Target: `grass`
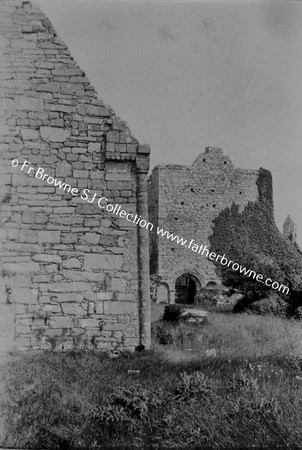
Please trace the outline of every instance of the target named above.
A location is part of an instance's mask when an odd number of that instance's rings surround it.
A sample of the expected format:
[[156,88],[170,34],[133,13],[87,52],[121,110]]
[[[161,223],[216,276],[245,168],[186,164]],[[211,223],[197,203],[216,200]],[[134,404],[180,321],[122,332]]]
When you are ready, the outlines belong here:
[[[18,448],[87,449],[122,448],[275,448],[302,448],[302,327],[298,321],[250,315],[228,315],[211,313],[207,324],[174,326],[157,321],[153,325],[153,347],[152,351],[133,354],[124,354],[114,360],[103,354],[81,352],[26,354],[12,356],[4,371],[8,395],[7,408],[7,434],[2,446]],[[217,357],[206,357],[205,350],[216,348]],[[134,369],[140,373],[128,373]]]

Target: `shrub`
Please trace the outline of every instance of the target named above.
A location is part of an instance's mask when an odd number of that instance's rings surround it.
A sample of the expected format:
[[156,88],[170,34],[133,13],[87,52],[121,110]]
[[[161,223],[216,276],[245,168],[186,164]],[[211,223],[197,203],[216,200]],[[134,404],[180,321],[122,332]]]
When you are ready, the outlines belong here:
[[159,344],[162,345],[172,345],[173,343],[173,338],[171,334],[166,330],[162,328],[159,328],[157,331],[156,335],[156,339]]
[[247,309],[251,311],[253,314],[262,315],[270,314],[279,317],[285,317],[287,313],[288,304],[280,298],[273,296],[259,300],[252,303],[252,304],[248,305]]
[[295,318],[299,320],[302,320],[302,306],[300,306],[296,309],[295,314]]
[[156,392],[153,392],[139,385],[133,385],[127,388],[120,388],[108,397],[105,404],[95,407],[91,412],[90,417],[92,421],[109,429],[111,433],[118,434],[122,429],[125,434],[133,433],[134,431],[137,435],[141,429],[143,423],[146,421],[152,410],[159,406],[163,403],[163,393],[161,389]]
[[164,310],[163,319],[164,321],[169,322],[175,323],[179,322],[181,317],[181,313],[183,309],[183,307],[177,304],[172,304],[170,305],[166,305]]

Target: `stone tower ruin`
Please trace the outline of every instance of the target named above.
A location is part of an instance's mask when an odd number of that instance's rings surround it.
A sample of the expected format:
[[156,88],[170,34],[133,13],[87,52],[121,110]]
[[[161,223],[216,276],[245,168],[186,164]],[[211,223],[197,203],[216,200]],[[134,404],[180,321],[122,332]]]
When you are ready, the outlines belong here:
[[[205,152],[199,155],[191,166],[173,165],[160,165],[155,167],[149,180],[149,219],[154,225],[187,240],[187,244],[193,239],[196,244],[206,246],[205,254],[210,248],[209,236],[211,235],[213,222],[222,210],[234,203],[238,205],[241,210],[250,202],[255,202],[258,198],[258,189],[257,182],[259,170],[236,169],[229,157],[223,154],[223,149],[208,147]],[[153,296],[158,301],[174,303],[174,301],[193,302],[194,295],[198,294],[201,288],[208,284],[219,283],[214,264],[201,253],[195,253],[184,246],[159,235],[153,231],[150,235],[150,245],[151,273],[154,283],[152,291],[156,291]],[[189,298],[183,299],[184,292]]]
[[285,238],[289,240],[294,244],[295,244],[297,236],[296,224],[293,221],[289,215],[288,215],[283,225],[283,233]]
[[[97,98],[97,93],[56,33],[47,17],[28,1],[0,0],[0,158],[1,180],[0,192],[1,222],[0,349],[5,350],[16,347],[24,349],[133,349],[139,344],[150,346],[149,273],[149,254],[148,231],[125,218],[126,213],[147,218],[147,193],[146,176],[149,166],[149,147],[141,144],[132,136],[126,123],[119,119],[110,108]],[[121,208],[113,210],[115,205]]]

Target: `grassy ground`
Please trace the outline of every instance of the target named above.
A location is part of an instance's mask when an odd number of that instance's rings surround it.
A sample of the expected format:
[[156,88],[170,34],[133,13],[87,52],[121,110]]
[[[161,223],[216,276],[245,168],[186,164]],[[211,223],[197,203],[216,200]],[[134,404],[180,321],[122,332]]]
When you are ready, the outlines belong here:
[[[104,355],[91,353],[54,353],[15,355],[11,358],[4,371],[9,401],[7,403],[7,434],[2,446],[18,448],[59,448],[63,449],[82,448],[100,449],[109,448],[214,448],[302,448],[302,328],[300,322],[249,315],[225,315],[212,313],[207,324],[173,326],[156,321],[153,325],[153,350],[132,355],[125,354],[116,359],[111,359]],[[209,349],[216,349],[216,357],[207,357],[204,352]]]

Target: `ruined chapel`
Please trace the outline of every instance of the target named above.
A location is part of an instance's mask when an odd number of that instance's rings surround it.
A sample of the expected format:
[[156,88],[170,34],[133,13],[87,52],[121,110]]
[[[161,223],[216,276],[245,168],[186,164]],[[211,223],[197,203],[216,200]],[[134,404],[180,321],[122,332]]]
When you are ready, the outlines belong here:
[[208,253],[210,248],[209,236],[211,235],[213,221],[221,211],[235,203],[242,209],[250,202],[255,202],[258,198],[258,189],[257,182],[259,171],[235,168],[229,157],[223,154],[223,150],[219,148],[207,147],[190,166],[172,165],[159,165],[154,168],[148,182],[149,190],[149,218],[152,223],[189,241],[193,238],[195,243],[206,246],[202,253],[195,253],[186,247],[168,239],[162,237],[156,233],[150,233],[150,265],[153,284],[153,299],[159,302],[173,302],[192,303],[196,294],[208,283],[220,283],[213,264],[204,254]]

